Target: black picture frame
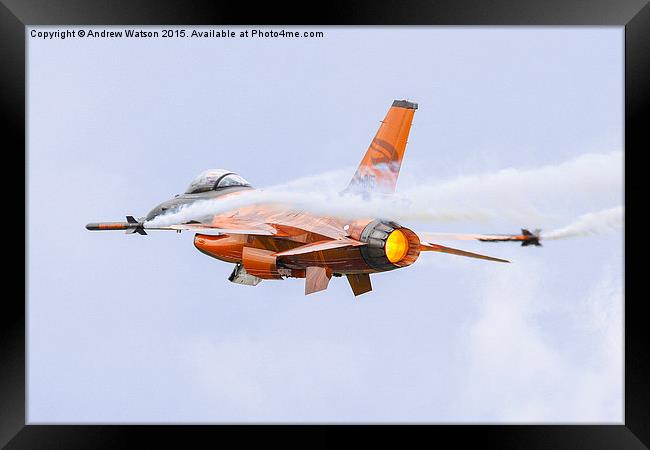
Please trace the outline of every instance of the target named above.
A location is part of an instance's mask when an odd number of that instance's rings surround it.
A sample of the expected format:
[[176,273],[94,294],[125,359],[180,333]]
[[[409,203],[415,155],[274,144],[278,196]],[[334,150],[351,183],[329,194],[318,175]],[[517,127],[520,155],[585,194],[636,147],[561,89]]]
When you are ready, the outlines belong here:
[[[471,0],[379,2],[367,0],[337,5],[324,2],[280,5],[273,3],[251,5],[246,2],[89,0],[82,2],[70,0],[2,0],[0,7],[1,98],[4,130],[2,137],[7,173],[20,174],[7,155],[23,155],[25,191],[19,196],[12,181],[6,188],[13,188],[9,201],[26,210],[27,170],[25,154],[25,99],[26,25],[157,25],[166,24],[201,25],[285,24],[290,25],[612,25],[625,27],[625,206],[627,223],[634,223],[637,212],[628,205],[643,194],[643,175],[635,176],[643,167],[631,162],[648,150],[647,121],[650,99],[650,7],[647,0]],[[434,444],[450,439],[457,445],[472,442],[498,448],[602,448],[606,449],[645,448],[650,444],[650,382],[647,317],[644,313],[646,293],[633,287],[642,283],[643,243],[625,239],[625,392],[623,425],[456,425],[434,426]],[[2,305],[0,368],[0,443],[8,448],[113,448],[130,446],[135,438],[146,438],[150,448],[159,443],[169,446],[173,436],[184,440],[207,439],[215,445],[223,440],[224,426],[65,425],[61,426],[26,425],[25,342],[26,263],[23,259],[24,280],[15,293],[6,289]],[[15,253],[26,258],[27,233],[18,216],[10,219],[11,241],[24,245]],[[12,253],[10,264],[21,270]],[[23,228],[22,240],[16,238],[17,229]],[[375,428],[370,433],[380,437],[384,433]]]

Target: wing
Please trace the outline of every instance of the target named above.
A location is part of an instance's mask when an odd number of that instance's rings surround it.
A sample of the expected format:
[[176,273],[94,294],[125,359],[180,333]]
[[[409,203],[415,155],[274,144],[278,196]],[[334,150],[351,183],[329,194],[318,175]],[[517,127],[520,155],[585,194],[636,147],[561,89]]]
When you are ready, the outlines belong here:
[[303,237],[307,240],[340,239],[345,237],[348,233],[342,228],[345,224],[343,220],[335,217],[318,216],[302,211],[296,211],[281,205],[268,204],[270,205],[254,205],[245,207],[215,216],[207,225],[218,228],[265,230],[278,237]]
[[148,226],[146,222],[138,222],[131,216],[127,216],[127,222],[110,222],[90,223],[86,225],[86,229],[93,231],[102,231],[125,230],[127,234],[137,233],[146,235],[145,230],[182,231],[193,231],[200,232],[204,234],[241,234],[264,235],[283,235],[272,226],[263,223],[259,224],[249,224],[234,222],[220,226],[198,223],[192,223],[178,224],[167,226]]
[[338,218],[316,216],[303,212],[289,211],[278,205],[257,205],[244,207],[234,211],[217,215],[212,218],[209,223],[191,223],[179,224],[162,227],[143,227],[149,230],[194,231],[206,234],[246,234],[304,238],[305,240],[342,239],[346,237],[347,233],[343,228],[344,222]]
[[204,224],[180,224],[176,225],[172,225],[163,227],[143,227],[148,230],[179,231],[187,231],[198,232],[209,235],[232,234],[268,235],[276,235],[275,231],[272,227],[266,228],[267,227],[249,228],[230,228],[216,227]]

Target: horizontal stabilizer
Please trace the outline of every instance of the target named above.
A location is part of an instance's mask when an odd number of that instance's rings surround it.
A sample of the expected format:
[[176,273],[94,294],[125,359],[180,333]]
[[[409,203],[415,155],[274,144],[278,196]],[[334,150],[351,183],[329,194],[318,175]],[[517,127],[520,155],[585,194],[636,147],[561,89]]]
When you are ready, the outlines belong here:
[[461,250],[430,243],[424,242],[420,242],[420,251],[432,251],[453,254],[461,256],[469,257],[499,262],[509,263],[510,261],[502,259]]
[[327,240],[319,241],[301,246],[288,250],[276,253],[275,256],[279,257],[282,256],[287,256],[310,253],[320,251],[344,247],[353,247],[366,245],[365,243],[352,239],[345,238],[343,239]]

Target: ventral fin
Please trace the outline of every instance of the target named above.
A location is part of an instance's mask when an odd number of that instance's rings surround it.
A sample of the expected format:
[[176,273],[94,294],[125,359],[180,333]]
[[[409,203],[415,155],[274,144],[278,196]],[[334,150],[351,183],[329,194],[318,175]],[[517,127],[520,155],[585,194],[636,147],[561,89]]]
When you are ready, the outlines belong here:
[[347,274],[346,276],[353,292],[355,296],[358,296],[365,293],[372,291],[372,287],[370,278],[369,274]]
[[331,269],[322,267],[311,266],[306,268],[305,285],[305,295],[309,295],[309,294],[327,289],[330,279],[332,275]]

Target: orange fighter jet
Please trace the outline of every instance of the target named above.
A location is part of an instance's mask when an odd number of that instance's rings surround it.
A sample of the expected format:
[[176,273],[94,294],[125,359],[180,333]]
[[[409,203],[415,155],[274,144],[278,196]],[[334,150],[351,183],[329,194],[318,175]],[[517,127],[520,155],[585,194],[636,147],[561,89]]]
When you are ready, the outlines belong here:
[[[331,278],[345,275],[355,296],[372,291],[370,274],[393,270],[411,265],[417,260],[421,252],[439,252],[499,262],[510,262],[505,260],[439,245],[394,221],[383,218],[348,218],[321,216],[275,204],[251,204],[209,216],[202,220],[156,227],[154,220],[188,205],[201,201],[218,202],[225,199],[242,198],[255,190],[243,177],[225,170],[208,170],[199,175],[188,187],[187,191],[155,207],[148,215],[137,220],[127,215],[127,222],[91,223],[85,227],[90,230],[124,230],[128,233],[147,234],[145,230],[150,229],[196,232],[193,245],[205,255],[236,265],[228,280],[239,284],[256,285],[263,280],[278,280],[290,277],[305,279],[305,295],[326,289]],[[344,192],[361,194],[394,192],[409,133],[417,104],[404,100],[395,100],[387,113],[352,179]]]

